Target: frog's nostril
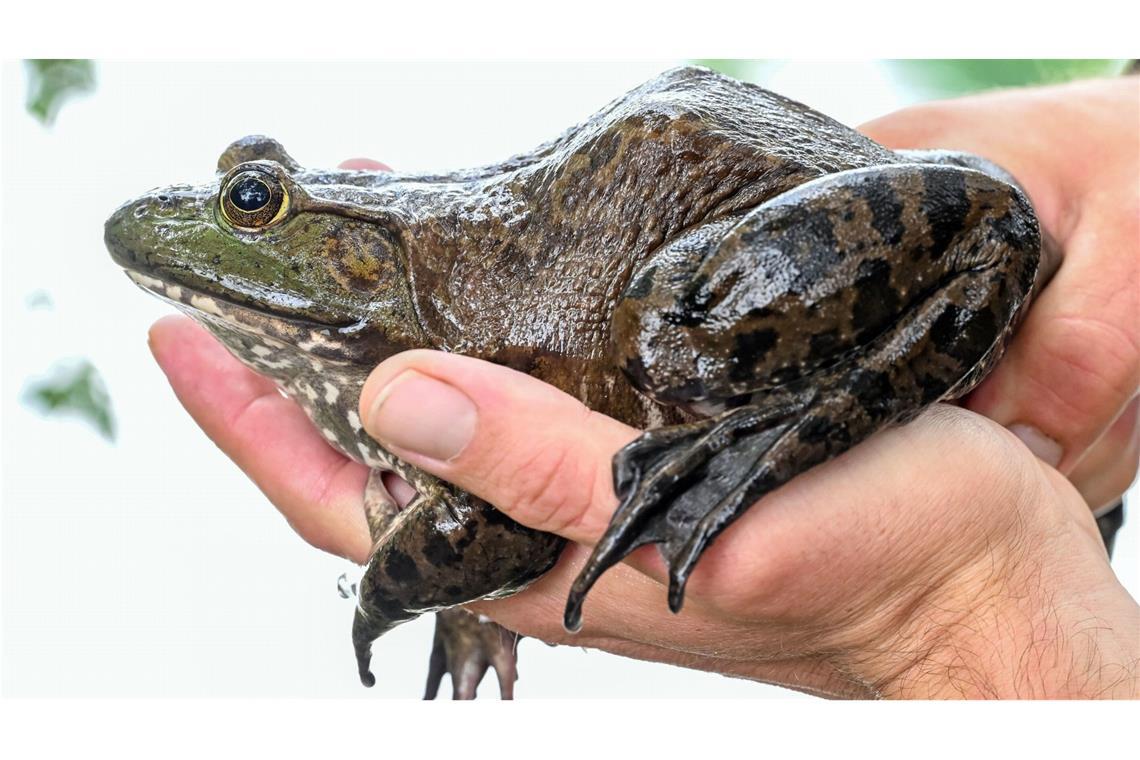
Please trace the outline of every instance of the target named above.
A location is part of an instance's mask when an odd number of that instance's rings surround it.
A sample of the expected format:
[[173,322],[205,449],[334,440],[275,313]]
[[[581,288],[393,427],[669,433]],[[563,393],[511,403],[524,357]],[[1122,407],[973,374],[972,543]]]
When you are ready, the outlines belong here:
[[136,218],[140,219],[147,215],[147,209],[144,205],[139,205],[134,209],[133,214]]
[[156,198],[158,202],[163,203],[168,203],[172,200],[170,195],[164,194],[159,194]]

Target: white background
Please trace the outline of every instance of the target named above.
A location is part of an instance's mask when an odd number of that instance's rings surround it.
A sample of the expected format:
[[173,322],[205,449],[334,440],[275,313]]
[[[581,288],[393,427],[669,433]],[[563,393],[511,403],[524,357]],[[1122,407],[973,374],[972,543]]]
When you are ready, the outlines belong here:
[[[367,155],[405,170],[444,170],[498,160],[555,136],[608,101],[676,62],[614,65],[100,64],[96,94],[65,106],[55,127],[46,130],[23,112],[22,69],[6,63],[3,97],[2,368],[2,691],[10,696],[418,696],[425,675],[432,621],[427,618],[397,629],[375,644],[376,687],[368,692],[358,684],[348,634],[353,605],[335,594],[335,579],[353,566],[303,545],[262,496],[186,417],[145,347],[145,328],[168,308],[134,288],[111,262],[102,245],[102,222],[118,204],[153,186],[209,179],[219,152],[233,139],[252,132],[273,135],[305,166],[330,166],[349,156]],[[526,640],[521,644],[518,696],[785,697],[792,691]],[[792,65],[767,68],[764,84],[852,125],[889,111],[906,100],[874,64]],[[68,355],[90,357],[106,378],[119,422],[119,440],[109,445],[80,422],[42,419],[19,402],[26,380]],[[1134,595],[1138,590],[1136,525],[1128,524],[1118,539],[1116,568]],[[49,294],[51,309],[33,306],[39,291]]]

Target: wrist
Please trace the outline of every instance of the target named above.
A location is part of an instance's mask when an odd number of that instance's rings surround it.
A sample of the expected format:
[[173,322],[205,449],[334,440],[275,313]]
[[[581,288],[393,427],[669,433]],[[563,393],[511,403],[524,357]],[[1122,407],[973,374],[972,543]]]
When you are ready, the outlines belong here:
[[1063,601],[1051,595],[1023,589],[1023,596],[1006,589],[1002,597],[992,596],[967,617],[939,621],[933,615],[918,658],[879,686],[880,696],[898,699],[1066,699],[1133,698],[1140,696],[1140,682],[1137,677],[1135,643],[1129,644],[1126,630],[1137,630],[1135,610],[1128,610],[1130,600],[1113,598],[1090,604],[1085,600],[1070,599]]
[[1004,536],[986,535],[973,559],[926,585],[894,619],[895,623],[857,667],[852,667],[879,697],[901,699],[938,698],[1056,699],[1138,698],[1140,689],[1140,608],[1116,579],[1087,516],[1074,492],[1072,504],[1056,510],[1043,509],[1020,513]]

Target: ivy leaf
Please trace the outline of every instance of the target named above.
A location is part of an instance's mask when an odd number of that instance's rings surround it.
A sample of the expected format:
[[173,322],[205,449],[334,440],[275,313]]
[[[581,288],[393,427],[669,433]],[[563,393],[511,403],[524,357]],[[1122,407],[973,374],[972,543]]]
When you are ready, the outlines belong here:
[[31,382],[25,393],[25,399],[28,404],[46,416],[75,415],[90,424],[109,441],[115,441],[116,424],[108,392],[100,374],[90,361],[83,359],[76,361],[64,361],[53,365],[46,378]]
[[28,84],[26,105],[27,111],[47,127],[53,124],[64,103],[77,95],[91,93],[95,88],[95,69],[92,61],[85,59],[32,59],[24,61]]

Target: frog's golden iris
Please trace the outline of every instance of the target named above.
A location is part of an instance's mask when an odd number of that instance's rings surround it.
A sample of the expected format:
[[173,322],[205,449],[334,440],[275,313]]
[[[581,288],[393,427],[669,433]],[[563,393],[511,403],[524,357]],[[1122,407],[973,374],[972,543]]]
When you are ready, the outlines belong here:
[[259,230],[269,226],[283,218],[287,212],[289,199],[287,190],[276,176],[261,169],[255,168],[235,172],[224,185],[219,197],[221,213],[230,225],[243,230]]

